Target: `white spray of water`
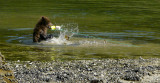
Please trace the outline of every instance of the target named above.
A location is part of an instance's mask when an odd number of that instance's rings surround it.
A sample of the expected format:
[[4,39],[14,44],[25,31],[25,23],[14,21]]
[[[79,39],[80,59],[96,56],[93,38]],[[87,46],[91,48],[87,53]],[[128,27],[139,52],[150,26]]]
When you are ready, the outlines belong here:
[[68,45],[72,44],[72,42],[67,40],[66,36],[67,37],[71,38],[71,37],[79,32],[78,26],[77,23],[75,27],[75,23],[73,27],[73,24],[68,24],[66,25],[61,25],[61,26],[63,30],[62,29],[59,33],[59,36],[57,37],[53,37],[53,38],[43,42],[43,44],[47,44],[60,45]]
[[58,37],[53,37],[53,38],[46,41],[42,42],[42,44],[51,45],[73,45],[84,46],[88,46],[86,47],[91,46],[105,46],[112,45],[111,43],[107,43],[107,41],[102,39],[90,38],[74,38],[74,40],[70,41],[72,40],[67,40],[66,37],[69,37],[71,39],[74,35],[79,33],[78,25],[76,24],[64,24],[62,25],[61,26],[62,30],[58,32],[60,33],[59,34]]

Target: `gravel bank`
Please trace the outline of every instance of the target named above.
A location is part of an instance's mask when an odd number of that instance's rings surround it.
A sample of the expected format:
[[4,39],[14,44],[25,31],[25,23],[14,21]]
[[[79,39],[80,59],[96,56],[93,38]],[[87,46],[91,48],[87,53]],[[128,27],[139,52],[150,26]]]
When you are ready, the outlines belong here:
[[[153,59],[146,59],[141,58],[137,59],[113,59],[93,60],[83,60],[61,61],[41,62],[20,61],[12,62],[8,62],[4,64],[6,65],[0,66],[0,69],[5,71],[8,66],[8,70],[12,70],[14,72],[8,75],[13,76],[16,78],[14,79],[10,79],[14,82],[25,83],[30,83],[28,82],[35,83],[42,83],[46,82],[55,83],[59,82],[72,83],[128,83],[132,82],[143,83],[160,83],[160,59],[155,58]],[[5,77],[5,73],[3,76],[1,73],[1,78]]]

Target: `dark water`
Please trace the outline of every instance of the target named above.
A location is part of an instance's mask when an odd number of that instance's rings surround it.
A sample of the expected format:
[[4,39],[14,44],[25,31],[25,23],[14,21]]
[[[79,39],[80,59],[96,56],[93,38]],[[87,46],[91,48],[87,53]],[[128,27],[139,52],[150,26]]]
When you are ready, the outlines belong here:
[[[0,2],[0,46],[0,50],[5,56],[7,60],[38,60],[45,61],[59,59],[65,60],[76,59],[84,59],[121,58],[139,58],[139,56],[146,58],[156,57],[160,58],[160,15],[159,17],[160,11],[160,1],[156,0],[148,1],[150,0],[123,0],[119,1],[111,0],[80,0],[76,1],[72,0],[15,0],[0,1]],[[75,45],[43,45],[45,44],[36,45],[32,43],[32,32],[34,27],[36,23],[40,18],[42,16],[46,16],[51,19],[53,24],[62,24],[60,25],[69,24],[77,24],[79,29],[79,34],[76,35],[69,41],[74,42],[76,41],[81,42]],[[51,30],[49,33],[53,33]]]

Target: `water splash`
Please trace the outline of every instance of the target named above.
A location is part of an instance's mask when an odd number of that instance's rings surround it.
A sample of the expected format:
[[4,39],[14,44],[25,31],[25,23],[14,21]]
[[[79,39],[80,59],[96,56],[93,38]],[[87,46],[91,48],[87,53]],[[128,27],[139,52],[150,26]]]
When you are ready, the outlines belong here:
[[78,24],[72,23],[68,24],[65,24],[61,25],[62,29],[62,30],[59,31],[59,33],[58,37],[53,37],[53,38],[43,42],[41,43],[46,44],[60,45],[69,45],[74,44],[70,41],[68,41],[68,37],[70,40],[76,33],[77,35],[79,31],[78,26]]

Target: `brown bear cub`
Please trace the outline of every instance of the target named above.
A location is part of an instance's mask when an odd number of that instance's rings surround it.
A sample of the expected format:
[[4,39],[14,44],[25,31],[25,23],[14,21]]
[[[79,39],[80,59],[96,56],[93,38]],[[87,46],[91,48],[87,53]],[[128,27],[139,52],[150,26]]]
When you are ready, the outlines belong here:
[[50,29],[51,29],[52,24],[48,18],[43,16],[42,18],[41,16],[41,18],[36,25],[33,32],[33,42],[41,42],[41,41],[49,39],[53,37],[50,33],[50,35],[47,35],[47,30]]

